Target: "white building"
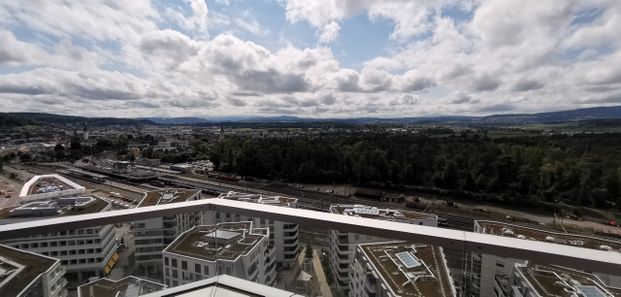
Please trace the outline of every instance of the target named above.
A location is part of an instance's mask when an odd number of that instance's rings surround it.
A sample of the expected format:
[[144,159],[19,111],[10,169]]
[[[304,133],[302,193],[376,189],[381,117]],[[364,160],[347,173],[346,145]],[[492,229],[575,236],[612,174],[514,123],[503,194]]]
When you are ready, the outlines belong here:
[[227,275],[221,275],[216,277],[194,282],[176,287],[170,288],[161,291],[141,296],[144,297],[158,297],[189,296],[229,297],[233,296],[238,297],[254,297],[258,296],[281,297],[303,297],[303,296],[282,290],[269,286],[260,284],[239,278]]
[[[148,276],[154,279],[162,280],[162,250],[174,240],[182,233],[197,225],[201,224],[201,217],[200,213],[185,213],[177,215],[165,217],[159,217],[133,222],[134,230],[135,257],[137,273]],[[159,205],[201,199],[201,190],[175,189],[147,192],[138,205],[140,207]]]
[[510,289],[505,292],[501,287],[497,285],[495,290],[496,296],[505,297],[545,297],[550,296],[585,297],[610,297],[621,296],[621,288],[606,285],[597,275],[563,267],[552,265],[542,265],[526,263],[522,264],[517,263],[513,266],[513,270],[508,285]]
[[68,295],[65,286],[67,282],[64,277],[65,270],[60,264],[60,260],[49,257],[29,252],[21,251],[17,249],[2,245],[0,245],[0,296],[33,297],[63,297]]
[[[269,244],[269,248],[273,249],[278,267],[290,268],[295,260],[299,252],[298,235],[298,225],[294,224],[262,218],[251,217],[223,212],[208,211],[204,219],[204,224],[215,224],[219,222],[252,221],[257,228],[269,228],[270,232]],[[297,199],[278,196],[268,196],[257,194],[249,194],[233,192],[222,193],[218,198],[241,201],[260,204],[296,208],[297,206]]]
[[349,297],[403,296],[448,297],[457,296],[451,275],[448,269],[442,248],[424,244],[415,244],[402,241],[393,241],[391,242],[359,244],[356,251],[356,256],[352,265],[352,276],[349,286]]
[[78,287],[77,291],[78,297],[104,297],[108,296],[117,297],[137,297],[162,290],[167,287],[165,285],[160,283],[130,275],[118,280],[114,280],[107,278],[100,278],[82,285]]
[[[391,240],[368,235],[345,232],[337,230],[330,230],[330,235],[329,239],[330,245],[330,266],[336,281],[335,285],[339,291],[347,292],[349,288],[351,268],[350,264],[353,262],[357,245],[363,243],[379,242]],[[414,212],[389,209],[381,209],[364,205],[340,204],[330,206],[330,212],[343,215],[369,218],[436,227],[438,222],[437,216],[432,214]]]
[[23,204],[35,201],[46,201],[63,197],[80,196],[85,194],[85,187],[82,186],[68,179],[57,174],[50,174],[48,175],[39,175],[35,176],[25,183],[21,189],[19,197],[22,204]]
[[[29,251],[60,259],[61,264],[66,271],[65,277],[69,282],[69,287],[73,287],[91,277],[98,277],[106,275],[116,263],[117,259],[115,240],[115,231],[113,225],[104,225],[96,227],[77,229],[20,238],[14,238],[1,242],[5,244],[21,250]],[[107,211],[112,207],[109,203],[94,196],[75,196],[58,198],[47,201],[30,202],[4,212],[0,216],[0,224],[5,224],[42,219],[46,219],[59,216],[66,216],[101,212]]]
[[[476,220],[474,227],[474,232],[483,233],[526,240],[533,240],[603,250],[610,250],[610,252],[618,253],[621,258],[621,241],[617,241],[574,234],[562,233],[546,230],[538,229],[502,222],[482,220]],[[481,253],[472,253],[471,260],[471,276],[470,295],[483,297],[492,296],[506,296],[511,289],[509,279],[513,271],[516,264],[525,264],[526,260]],[[617,287],[621,287],[621,276],[602,274],[598,274],[599,277],[605,284]],[[501,290],[504,295],[498,294]]]
[[274,255],[268,249],[269,228],[254,228],[252,222],[233,222],[231,223],[220,223],[216,225],[204,225],[195,227],[181,235],[163,251],[163,260],[164,278],[166,285],[174,287],[185,284],[223,274],[230,275],[261,284],[272,284],[276,276]]

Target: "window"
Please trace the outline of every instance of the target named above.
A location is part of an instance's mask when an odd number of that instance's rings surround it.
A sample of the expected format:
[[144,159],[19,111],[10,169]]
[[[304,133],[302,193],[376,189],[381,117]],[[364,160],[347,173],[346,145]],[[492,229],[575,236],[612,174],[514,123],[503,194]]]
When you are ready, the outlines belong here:
[[200,274],[201,272],[201,265],[199,264],[195,264],[195,269],[194,267],[195,272]]
[[204,273],[205,275],[209,275],[209,266],[204,266]]
[[184,270],[188,270],[188,265],[187,261],[182,261],[181,264],[181,268]]
[[175,258],[171,259],[172,267],[177,268],[177,259],[173,259]]
[[178,273],[176,269],[173,269],[172,272],[172,277],[174,278],[178,278]]
[[164,264],[165,266],[169,266],[169,258],[168,257],[164,257]]

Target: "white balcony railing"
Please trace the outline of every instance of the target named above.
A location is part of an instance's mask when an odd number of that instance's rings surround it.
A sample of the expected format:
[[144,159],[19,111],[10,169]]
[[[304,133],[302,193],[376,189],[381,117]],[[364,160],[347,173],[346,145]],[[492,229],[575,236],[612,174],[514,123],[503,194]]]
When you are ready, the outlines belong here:
[[545,242],[535,241],[425,226],[347,216],[295,208],[288,208],[284,212],[282,207],[258,204],[222,199],[206,199],[138,208],[39,220],[9,224],[0,226],[0,240],[4,240],[47,233],[141,220],[155,217],[170,216],[178,214],[211,210],[222,212],[235,213],[251,217],[260,217],[318,228],[326,228],[381,237],[418,242],[441,246],[445,248],[459,249],[529,260],[536,262],[566,266],[600,273],[617,274],[621,269],[621,256],[617,253]]

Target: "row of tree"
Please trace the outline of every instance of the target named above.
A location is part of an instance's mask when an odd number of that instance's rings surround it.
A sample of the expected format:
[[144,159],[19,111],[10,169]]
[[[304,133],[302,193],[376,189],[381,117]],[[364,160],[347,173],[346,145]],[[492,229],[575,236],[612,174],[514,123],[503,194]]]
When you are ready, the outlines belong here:
[[289,139],[232,137],[211,145],[209,153],[211,159],[220,171],[273,179],[283,179],[291,181],[320,183],[349,182],[361,185],[411,185],[485,195],[501,201],[551,201],[560,200],[582,205],[609,206],[616,202],[620,207],[621,185],[620,177],[621,161],[621,134],[591,134],[496,138],[464,136],[436,137],[410,135],[366,134]]

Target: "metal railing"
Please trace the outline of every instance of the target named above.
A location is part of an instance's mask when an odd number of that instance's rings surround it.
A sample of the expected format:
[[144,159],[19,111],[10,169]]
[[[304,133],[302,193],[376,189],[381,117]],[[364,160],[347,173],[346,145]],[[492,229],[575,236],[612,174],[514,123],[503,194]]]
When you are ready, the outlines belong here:
[[252,217],[262,217],[297,224],[308,227],[336,229],[342,231],[435,245],[447,248],[465,250],[527,260],[535,263],[554,264],[590,271],[617,275],[621,269],[621,255],[618,251],[610,252],[565,245],[484,234],[395,222],[347,216],[295,208],[284,209],[281,207],[214,198],[130,209],[47,219],[9,224],[0,226],[0,240],[29,236],[46,233],[140,220],[157,217],[209,210],[223,212],[235,213]]

